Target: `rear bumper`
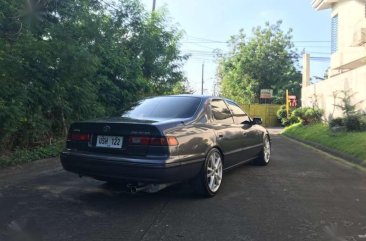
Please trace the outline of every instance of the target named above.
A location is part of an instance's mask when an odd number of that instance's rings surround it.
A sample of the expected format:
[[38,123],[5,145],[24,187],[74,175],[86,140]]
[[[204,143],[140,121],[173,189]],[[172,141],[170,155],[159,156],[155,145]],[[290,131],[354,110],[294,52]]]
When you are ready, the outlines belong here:
[[155,160],[126,158],[113,156],[108,156],[90,153],[80,153],[68,151],[63,151],[60,156],[61,162],[64,169],[71,172],[84,176],[92,177],[100,180],[111,181],[127,181],[134,182],[157,183],[163,183],[178,182],[190,179],[196,176],[199,172],[203,164],[204,160],[195,160],[183,163],[176,160],[174,163],[169,163],[169,159],[163,160]]

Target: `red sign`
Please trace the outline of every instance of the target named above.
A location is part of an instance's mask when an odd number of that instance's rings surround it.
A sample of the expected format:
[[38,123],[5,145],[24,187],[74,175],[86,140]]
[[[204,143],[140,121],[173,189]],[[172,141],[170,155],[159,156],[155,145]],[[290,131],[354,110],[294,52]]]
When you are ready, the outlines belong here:
[[291,95],[287,97],[289,98],[289,103],[291,107],[296,107],[297,105],[297,103],[296,96]]

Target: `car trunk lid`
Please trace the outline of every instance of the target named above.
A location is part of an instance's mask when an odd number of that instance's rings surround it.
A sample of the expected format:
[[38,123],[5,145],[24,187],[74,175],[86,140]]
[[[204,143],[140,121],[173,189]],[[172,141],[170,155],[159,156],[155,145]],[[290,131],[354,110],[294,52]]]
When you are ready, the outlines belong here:
[[[135,120],[127,118],[110,118],[106,119],[101,119],[85,122],[78,122],[71,125],[67,143],[67,148],[74,149],[80,151],[84,151],[100,153],[124,155],[143,156],[147,155],[150,145],[147,141],[150,141],[152,137],[161,137],[161,133],[156,126],[152,125],[155,121],[145,120]],[[159,150],[160,154],[167,155],[168,148],[160,148]]]

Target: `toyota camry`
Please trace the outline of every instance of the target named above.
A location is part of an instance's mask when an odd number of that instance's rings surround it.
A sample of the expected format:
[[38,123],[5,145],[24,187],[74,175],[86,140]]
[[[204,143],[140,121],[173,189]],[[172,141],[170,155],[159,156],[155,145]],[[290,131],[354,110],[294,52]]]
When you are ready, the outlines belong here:
[[120,116],[73,123],[70,127],[65,149],[61,154],[61,162],[65,170],[76,173],[81,176],[88,176],[96,179],[113,183],[123,183],[135,191],[143,190],[153,192],[177,182],[189,181],[194,189],[200,194],[207,197],[214,196],[219,190],[223,180],[223,172],[248,162],[265,166],[270,162],[271,145],[269,133],[261,124],[261,118],[251,118],[232,100],[217,97],[186,95],[163,96],[144,99],[138,102],[123,112]]

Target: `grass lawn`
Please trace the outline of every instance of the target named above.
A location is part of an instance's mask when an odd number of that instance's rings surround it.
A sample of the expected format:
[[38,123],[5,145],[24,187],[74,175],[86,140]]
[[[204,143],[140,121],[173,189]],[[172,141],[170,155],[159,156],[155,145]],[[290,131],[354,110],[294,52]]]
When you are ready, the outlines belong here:
[[366,166],[366,132],[339,132],[335,133],[329,130],[328,126],[323,124],[319,124],[304,126],[299,123],[288,127],[284,130],[284,134],[303,140],[315,142],[323,145],[351,155],[359,159],[363,160],[362,166]]

